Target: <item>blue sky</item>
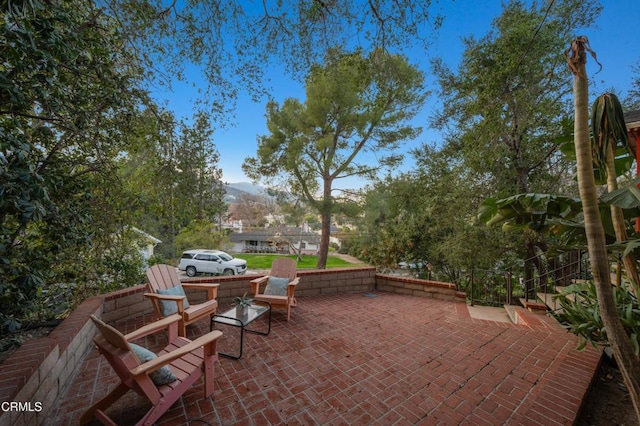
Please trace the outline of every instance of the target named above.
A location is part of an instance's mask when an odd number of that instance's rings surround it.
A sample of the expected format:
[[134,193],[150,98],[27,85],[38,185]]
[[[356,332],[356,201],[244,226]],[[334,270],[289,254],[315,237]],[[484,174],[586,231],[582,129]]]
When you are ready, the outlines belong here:
[[[640,62],[640,49],[637,42],[640,29],[640,0],[602,0],[603,10],[594,27],[579,35],[586,35],[602,66],[602,71],[595,75],[596,67],[589,58],[588,73],[595,83],[589,88],[592,95],[613,89],[623,97],[629,89],[634,75],[633,66]],[[481,38],[490,30],[492,20],[501,14],[501,2],[497,0],[441,0],[435,7],[446,17],[433,45],[428,51],[410,58],[411,62],[421,67],[427,74],[427,84],[430,89],[436,89],[428,73],[428,60],[434,57],[441,57],[452,69],[456,69],[463,52],[461,37],[471,34]],[[249,95],[241,93],[232,127],[217,129],[213,136],[216,147],[220,154],[220,166],[223,171],[223,180],[230,183],[250,181],[242,172],[241,165],[246,157],[255,155],[257,145],[256,137],[267,133],[265,114],[266,98],[259,103],[253,102]],[[168,108],[174,112],[178,118],[189,118],[194,112],[191,108],[193,98],[198,95],[189,85],[176,85],[172,93],[156,93],[159,98],[168,99]],[[438,108],[438,100],[431,96],[425,104],[424,113],[415,119],[415,124],[423,127],[423,134],[415,140],[406,142],[402,150],[407,153],[425,143],[437,143],[442,138],[437,131],[428,129],[427,121],[431,111]],[[304,89],[300,84],[282,74],[272,76],[272,85],[275,89],[271,96],[279,103],[290,96],[304,101]],[[411,169],[412,163],[410,155],[406,155],[404,165],[398,170],[403,171]],[[346,181],[346,187],[358,187],[365,184],[361,181]]]

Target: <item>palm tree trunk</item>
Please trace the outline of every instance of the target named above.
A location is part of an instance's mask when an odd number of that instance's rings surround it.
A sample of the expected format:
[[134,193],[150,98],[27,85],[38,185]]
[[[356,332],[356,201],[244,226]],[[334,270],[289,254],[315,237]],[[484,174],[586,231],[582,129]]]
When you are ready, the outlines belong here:
[[593,161],[590,141],[589,126],[588,84],[586,74],[586,57],[588,46],[586,38],[580,37],[573,42],[568,55],[569,63],[574,75],[574,100],[575,112],[574,139],[576,150],[579,192],[582,200],[588,247],[597,295],[599,308],[608,339],[630,395],[638,419],[640,424],[640,365],[620,320],[613,297],[608,258],[604,232],[598,208],[598,201],[592,165]]

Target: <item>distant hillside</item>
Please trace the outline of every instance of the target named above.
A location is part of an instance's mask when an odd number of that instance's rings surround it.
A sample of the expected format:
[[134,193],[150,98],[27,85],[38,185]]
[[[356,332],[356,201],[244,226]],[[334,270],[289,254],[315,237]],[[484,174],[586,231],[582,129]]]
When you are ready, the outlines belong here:
[[255,196],[268,197],[267,192],[265,188],[261,186],[255,185],[249,182],[240,182],[236,183],[230,183],[223,186],[226,192],[224,199],[225,202],[230,203],[234,202],[243,195],[251,195]]
[[242,193],[248,193],[254,195],[263,195],[266,193],[266,189],[261,186],[255,185],[249,182],[240,182],[236,183],[231,183],[227,184],[225,188],[229,193],[238,191]]

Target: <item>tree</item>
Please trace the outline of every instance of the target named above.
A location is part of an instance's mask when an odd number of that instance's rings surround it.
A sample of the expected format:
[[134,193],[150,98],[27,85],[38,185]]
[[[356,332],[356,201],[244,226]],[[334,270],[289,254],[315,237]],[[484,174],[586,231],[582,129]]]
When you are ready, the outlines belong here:
[[[534,2],[529,6],[522,1],[512,0],[505,4],[503,12],[494,22],[491,31],[479,41],[472,37],[464,38],[465,52],[457,73],[452,72],[439,60],[433,62],[434,70],[440,83],[443,108],[434,119],[434,124],[443,129],[451,128],[442,149],[462,164],[469,178],[483,183],[477,196],[501,198],[519,193],[536,192],[566,192],[574,189],[559,186],[571,182],[568,164],[560,154],[553,136],[564,134],[566,123],[565,117],[569,115],[569,95],[571,91],[562,53],[575,28],[589,27],[601,9],[594,1],[567,0],[543,3]],[[519,256],[526,259],[536,259],[539,251],[546,250],[545,241],[536,231],[525,234]],[[536,266],[542,274],[545,265],[538,262]]]
[[133,2],[125,0],[100,0],[95,13],[109,16],[119,23],[121,32],[135,52],[139,52],[135,62],[150,70],[148,77],[152,85],[170,85],[173,78],[187,79],[185,69],[193,64],[200,68],[209,85],[200,89],[202,94],[200,101],[208,103],[216,114],[227,112],[241,88],[258,97],[266,94],[267,79],[273,64],[280,64],[296,78],[304,78],[313,63],[328,49],[335,46],[359,46],[369,52],[379,48],[395,51],[430,44],[432,31],[438,28],[442,18],[430,11],[431,1],[393,0],[372,1],[360,0],[319,1],[315,0],[289,0],[273,2],[251,2],[200,0],[194,1],[178,1],[142,0]]
[[562,52],[575,28],[583,28],[592,23],[599,11],[594,1],[564,0],[539,5],[536,1],[528,8],[523,1],[512,0],[505,5],[502,13],[493,23],[491,31],[480,40],[470,37],[464,38],[465,50],[457,75],[450,71],[441,60],[433,61],[433,67],[441,88],[443,108],[434,118],[434,124],[443,129],[451,128],[444,148],[457,155],[491,191],[491,196],[500,197],[532,191],[544,191],[557,183],[558,171],[562,169],[562,164],[556,165],[561,159],[557,154],[557,145],[550,135],[563,134],[564,120],[569,110],[568,96],[572,87],[567,83],[568,71],[563,66]]
[[481,196],[485,189],[482,182],[469,178],[469,173],[460,162],[453,159],[446,152],[435,147],[425,145],[412,152],[416,160],[416,168],[410,172],[378,182],[365,193],[362,219],[358,225],[360,237],[352,254],[380,267],[394,267],[399,261],[431,263],[441,279],[459,282],[462,275],[474,269],[491,269],[516,247],[521,240],[478,224],[476,218],[478,205],[482,201]]
[[[345,199],[346,193],[333,186],[336,181],[348,177],[372,178],[382,169],[396,165],[402,158],[393,152],[402,141],[416,137],[420,130],[405,123],[416,114],[424,99],[422,74],[407,62],[406,58],[379,50],[365,56],[361,52],[349,53],[334,49],[327,53],[324,64],[314,66],[306,79],[306,99],[304,103],[292,98],[286,99],[282,106],[272,100],[267,107],[267,123],[270,134],[259,138],[257,157],[247,158],[242,169],[254,180],[279,176],[284,178],[292,193],[301,197],[320,214],[322,222],[320,247],[317,268],[325,268],[328,251],[332,213],[347,200],[333,194],[340,191]],[[377,158],[360,158],[367,153],[375,153]]]
[[575,114],[574,137],[576,152],[579,191],[582,202],[588,248],[600,312],[607,336],[629,393],[639,421],[640,421],[640,365],[630,340],[623,327],[614,301],[610,276],[605,236],[599,212],[595,180],[592,167],[593,161],[589,130],[588,97],[588,84],[586,70],[587,52],[593,53],[585,36],[574,39],[566,53],[570,68],[574,76],[574,102]]
[[631,110],[636,109],[640,109],[640,59],[633,68],[636,75],[632,82],[632,86],[625,101],[626,106]]
[[181,178],[176,187],[178,193],[182,195],[180,201],[184,210],[182,214],[184,218],[181,224],[183,226],[193,219],[212,221],[220,214],[226,210],[226,205],[223,201],[224,191],[222,181],[222,171],[218,166],[219,154],[213,141],[213,131],[208,117],[203,112],[197,112],[190,127],[184,122],[179,123],[179,147],[177,153],[177,167],[180,171]]
[[264,226],[266,222],[266,216],[270,213],[268,207],[266,198],[262,196],[246,193],[239,196],[234,203],[229,206],[229,210],[230,218],[234,220],[242,220],[244,226],[255,227]]
[[[122,149],[129,131],[129,116],[146,97],[139,89],[141,74],[109,20],[99,16],[84,2],[52,2],[46,6],[35,1],[5,2],[0,12],[1,65],[0,70],[0,228],[0,332],[10,316],[18,317],[29,312],[39,291],[52,282],[82,282],[95,277],[83,270],[82,259],[89,259],[111,239],[111,234],[122,229],[126,212],[117,209],[118,183],[114,178],[114,160]],[[73,269],[67,262],[72,258]]]
[[158,251],[171,258],[175,258],[176,254],[175,237],[193,220],[215,222],[217,216],[226,211],[226,206],[223,201],[224,192],[221,181],[221,171],[217,165],[219,157],[212,139],[211,123],[205,115],[197,113],[192,126],[183,121],[177,123],[172,113],[154,108],[147,109],[132,117],[137,134],[129,140],[129,144],[125,152],[121,157],[119,171],[121,178],[127,185],[128,193],[136,195],[130,199],[129,207],[138,226],[157,236],[164,242]]

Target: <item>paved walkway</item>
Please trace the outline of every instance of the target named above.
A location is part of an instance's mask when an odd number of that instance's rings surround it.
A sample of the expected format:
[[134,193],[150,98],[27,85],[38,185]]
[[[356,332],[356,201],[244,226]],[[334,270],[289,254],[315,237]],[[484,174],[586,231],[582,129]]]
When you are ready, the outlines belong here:
[[[270,336],[245,335],[244,356],[238,361],[221,357],[215,372],[216,389],[212,398],[203,399],[203,385],[195,386],[165,414],[159,423],[167,425],[207,424],[216,425],[315,424],[348,425],[454,425],[458,424],[481,425],[512,424],[569,425],[574,421],[599,361],[597,351],[576,352],[576,338],[562,330],[552,318],[526,312],[522,325],[472,318],[465,304],[386,293],[301,297],[289,323],[282,311],[275,311]],[[86,357],[51,423],[57,425],[75,425],[83,411],[118,381],[108,365],[93,349]],[[130,392],[111,412],[121,424],[129,424],[143,413],[144,402]],[[225,328],[220,351],[232,351],[238,330]],[[125,333],[141,324],[141,320],[114,324]],[[192,335],[208,328],[206,321],[188,329]],[[151,347],[162,346],[162,339],[145,342]]]

